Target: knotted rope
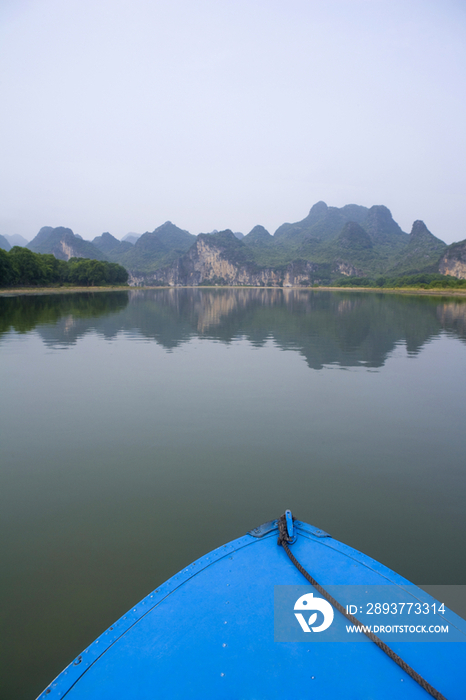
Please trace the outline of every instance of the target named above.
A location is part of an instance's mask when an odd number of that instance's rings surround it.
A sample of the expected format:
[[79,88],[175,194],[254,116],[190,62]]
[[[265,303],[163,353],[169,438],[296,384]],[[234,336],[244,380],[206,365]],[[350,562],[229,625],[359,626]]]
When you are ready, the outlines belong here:
[[429,694],[437,700],[447,700],[444,696],[432,686],[378,637],[367,629],[358,619],[346,611],[346,609],[337,601],[308,573],[291,552],[289,545],[293,540],[288,533],[285,514],[278,519],[277,523],[279,531],[278,544],[282,546],[292,562],[300,572],[319,593],[335,608],[356,626],[360,628],[368,638],[372,641],[394,661]]

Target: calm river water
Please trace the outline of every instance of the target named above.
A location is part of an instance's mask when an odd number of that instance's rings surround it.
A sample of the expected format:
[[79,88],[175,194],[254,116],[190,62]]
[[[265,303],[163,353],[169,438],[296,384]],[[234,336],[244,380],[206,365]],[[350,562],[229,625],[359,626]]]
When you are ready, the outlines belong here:
[[3,650],[0,655],[2,699],[30,700],[95,637],[158,584],[207,551],[292,508],[294,514],[377,559],[418,584],[466,584],[465,432],[466,418],[466,299],[280,289],[158,290],[0,298],[0,453],[1,589]]

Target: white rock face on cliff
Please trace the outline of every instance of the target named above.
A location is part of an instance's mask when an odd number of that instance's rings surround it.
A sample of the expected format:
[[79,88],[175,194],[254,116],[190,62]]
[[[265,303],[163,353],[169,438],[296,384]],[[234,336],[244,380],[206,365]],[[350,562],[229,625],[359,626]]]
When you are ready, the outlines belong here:
[[105,256],[98,248],[88,241],[82,239],[75,235],[71,229],[63,227],[43,227],[34,239],[26,246],[35,253],[41,253],[52,254],[57,258],[63,260],[68,260],[73,257],[94,259],[101,260],[106,260]]
[[199,284],[202,281],[212,282],[218,279],[222,279],[228,284],[239,283],[244,282],[245,276],[244,266],[238,266],[231,262],[225,254],[225,249],[218,245],[211,245],[208,239],[199,238],[194,246],[187,254],[187,258],[191,264],[191,268],[189,272],[189,283]]
[[345,276],[364,276],[364,271],[355,267],[347,262],[336,262],[334,266],[334,271],[339,273]]
[[449,275],[461,279],[466,279],[466,240],[459,243],[455,243],[448,247],[446,253],[440,261],[439,270],[440,274]]
[[68,243],[64,240],[58,241],[58,245],[65,257],[64,259],[68,260],[73,257],[83,257],[80,255],[80,251],[76,251],[73,246]]
[[144,276],[135,274],[130,277],[130,284],[159,284],[195,286],[206,284],[266,286],[285,286],[308,285],[318,281],[319,265],[306,261],[296,261],[277,269],[260,267],[248,258],[248,249],[228,230],[215,235],[200,235],[188,252],[171,265]]

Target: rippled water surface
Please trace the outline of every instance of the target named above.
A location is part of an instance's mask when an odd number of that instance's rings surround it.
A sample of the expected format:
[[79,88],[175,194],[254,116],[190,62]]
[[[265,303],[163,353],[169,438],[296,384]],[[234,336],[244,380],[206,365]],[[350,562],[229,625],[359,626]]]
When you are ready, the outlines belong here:
[[466,416],[466,304],[462,299],[302,290],[163,289],[148,291],[0,297],[0,519],[2,530],[1,600],[2,608],[2,698],[33,699],[58,672],[111,623],[158,584],[203,553],[292,508],[294,514],[372,556],[418,584],[466,584],[465,434]]

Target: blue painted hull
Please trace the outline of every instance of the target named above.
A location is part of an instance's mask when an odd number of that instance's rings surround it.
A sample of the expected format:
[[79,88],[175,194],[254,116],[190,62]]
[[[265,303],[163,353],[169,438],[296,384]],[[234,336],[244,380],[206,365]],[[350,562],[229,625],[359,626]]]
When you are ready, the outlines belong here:
[[[50,684],[39,699],[98,700],[173,698],[246,698],[250,699],[293,698],[392,700],[396,698],[425,699],[430,696],[373,643],[303,643],[274,641],[274,592],[276,586],[302,586],[308,584],[277,543],[277,525],[273,521],[199,559],[155,590],[101,635]],[[413,585],[379,563],[307,524],[294,521],[298,536],[292,547],[293,554],[322,586],[355,585],[393,585],[408,600],[413,600]],[[461,636],[463,643],[419,643],[405,642],[392,645],[398,654],[449,700],[466,699],[466,622],[447,609],[443,617]],[[415,599],[429,604],[434,600],[417,588]]]

